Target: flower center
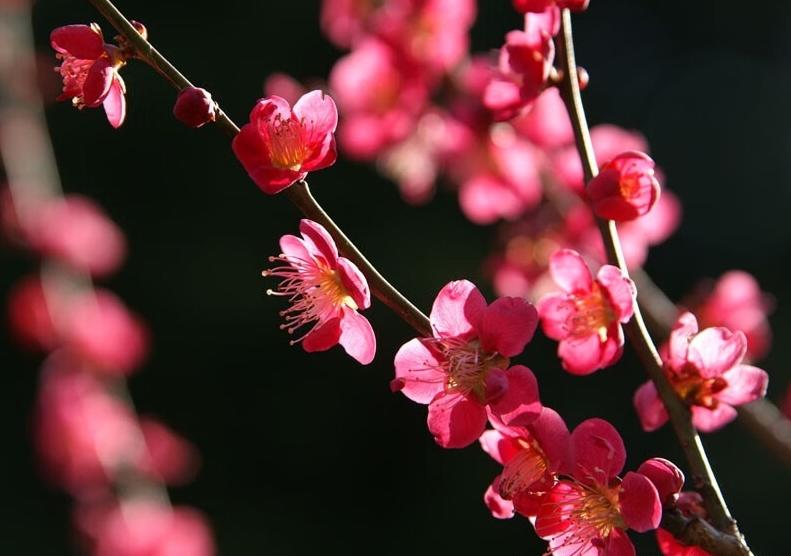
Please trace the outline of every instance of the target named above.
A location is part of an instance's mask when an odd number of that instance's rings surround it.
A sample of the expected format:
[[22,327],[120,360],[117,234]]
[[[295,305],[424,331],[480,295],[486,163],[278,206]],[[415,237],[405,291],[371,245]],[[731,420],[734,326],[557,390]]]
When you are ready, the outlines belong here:
[[446,360],[443,366],[447,376],[445,387],[446,393],[456,393],[464,395],[472,394],[482,404],[487,404],[486,379],[491,368],[507,369],[510,360],[496,353],[488,353],[481,351],[478,339],[470,340],[459,338],[437,340],[440,349],[445,356]]
[[[317,261],[306,262],[295,258],[289,258],[282,254],[276,257],[269,257],[270,262],[282,262],[286,264],[262,271],[263,276],[277,276],[282,278],[276,290],[268,289],[266,294],[286,297],[291,302],[291,306],[279,313],[287,321],[279,327],[291,334],[307,324],[321,322],[332,317],[343,304],[355,310],[359,308],[341,281],[338,272]],[[307,335],[308,331],[290,343],[293,344],[299,342]]]
[[506,499],[512,499],[515,494],[526,491],[544,476],[548,469],[547,458],[535,441],[529,441],[519,438],[518,443],[524,447],[507,462],[501,475],[499,486],[499,494]]
[[691,363],[686,362],[677,373],[667,373],[670,380],[677,393],[688,406],[697,405],[712,410],[716,409],[719,404],[719,400],[714,396],[728,386],[727,380],[720,376],[709,378],[703,378],[700,373],[699,369]]
[[584,337],[594,334],[598,334],[603,342],[607,338],[607,330],[612,322],[616,320],[615,314],[609,302],[603,294],[598,284],[594,282],[590,293],[583,295],[577,295],[571,296],[576,309],[567,321],[571,336]]
[[283,119],[279,113],[268,119],[263,124],[267,127],[263,136],[269,152],[272,165],[277,168],[295,171],[299,171],[305,159],[305,132],[301,121],[294,118]]

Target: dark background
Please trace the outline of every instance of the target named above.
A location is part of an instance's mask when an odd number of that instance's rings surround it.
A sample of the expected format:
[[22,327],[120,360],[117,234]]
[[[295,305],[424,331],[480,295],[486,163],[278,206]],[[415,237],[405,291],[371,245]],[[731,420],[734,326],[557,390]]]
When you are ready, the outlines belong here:
[[[129,381],[138,411],[157,415],[199,447],[203,468],[191,484],[171,490],[172,501],[196,506],[210,518],[221,555],[386,554],[540,554],[545,547],[525,520],[494,521],[481,496],[499,467],[476,446],[455,452],[438,448],[426,430],[425,408],[389,391],[393,355],[414,333],[378,301],[366,314],[377,329],[377,358],[368,368],[357,365],[339,348],[323,354],[307,354],[278,329],[280,300],[267,297],[261,273],[283,233],[295,233],[300,215],[284,196],[265,196],[251,183],[231,152],[229,139],[215,128],[188,129],[171,117],[175,91],[145,65],[131,63],[122,71],[129,90],[127,122],[117,131],[108,125],[101,110],[75,111],[66,103],[49,106],[47,116],[64,190],[91,195],[125,230],[131,247],[128,261],[118,274],[103,282],[146,320],[154,336],[153,352],[144,368]],[[646,268],[673,300],[685,293],[701,276],[716,277],[729,268],[748,269],[775,298],[773,351],[761,364],[771,375],[768,398],[779,401],[791,379],[791,279],[788,268],[791,227],[791,15],[785,2],[775,1],[745,8],[719,2],[592,0],[589,11],[574,18],[578,61],[592,76],[584,95],[590,123],[607,122],[642,131],[685,211],[682,226],[669,241],[651,251]],[[137,1],[117,4],[128,17],[146,23],[152,43],[194,83],[208,89],[237,124],[244,123],[268,73],[282,70],[302,80],[325,77],[340,54],[318,31],[318,1],[254,2],[227,0],[221,3]],[[387,278],[426,313],[440,287],[451,279],[470,278],[494,299],[479,269],[494,232],[464,220],[451,194],[441,194],[426,207],[406,207],[393,186],[370,169],[341,159],[334,167],[310,179],[316,198]],[[18,351],[4,332],[0,338],[0,474],[3,484],[0,555],[75,555],[70,540],[70,498],[38,476],[27,430],[40,359]],[[538,374],[544,403],[558,410],[571,426],[594,415],[611,420],[622,433],[629,453],[628,470],[655,454],[685,464],[668,426],[648,436],[640,431],[629,399],[646,376],[629,349],[617,366],[580,379],[561,372],[551,343],[538,336],[519,359]],[[786,554],[790,517],[783,504],[791,495],[789,471],[738,422],[702,438],[729,506],[757,555]],[[99,22],[109,37],[112,29],[88,2],[39,1],[33,7],[36,42],[47,57],[49,30],[65,24]],[[474,51],[496,48],[519,21],[506,0],[481,2],[473,39]],[[36,265],[33,260],[8,248],[0,252],[0,293]],[[633,535],[640,555],[658,554],[651,535]]]

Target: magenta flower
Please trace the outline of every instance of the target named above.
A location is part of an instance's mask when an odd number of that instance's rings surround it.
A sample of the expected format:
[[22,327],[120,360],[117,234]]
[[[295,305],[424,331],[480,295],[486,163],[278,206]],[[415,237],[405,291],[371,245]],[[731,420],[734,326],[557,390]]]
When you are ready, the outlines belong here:
[[[677,393],[692,412],[692,422],[699,431],[708,432],[717,430],[734,419],[737,414],[735,407],[752,401],[765,395],[768,384],[768,375],[763,369],[741,363],[747,350],[746,336],[740,331],[733,332],[723,327],[712,327],[699,331],[697,320],[692,313],[686,312],[679,316],[668,341],[662,348],[663,370]],[[652,381],[647,381],[636,390],[633,400],[644,430],[651,431],[660,428],[669,418]]]
[[549,551],[556,556],[634,556],[635,549],[627,534],[627,529],[644,532],[658,528],[662,514],[662,506],[657,489],[649,478],[638,472],[627,472],[623,479],[618,476],[625,464],[626,451],[621,437],[611,424],[601,419],[593,418],[582,422],[571,434],[572,455],[567,477],[561,478],[542,499],[534,524],[537,534],[549,542]]
[[333,164],[337,157],[334,134],[338,121],[338,113],[334,100],[319,90],[315,90],[305,94],[291,107],[285,99],[273,95],[258,101],[250,115],[250,123],[244,125],[232,141],[232,148],[236,156],[255,183],[266,193],[275,194],[307,176],[308,172],[324,168]]
[[365,365],[373,360],[376,348],[376,341],[370,322],[357,311],[370,307],[370,292],[365,278],[356,265],[340,255],[332,238],[322,225],[307,219],[302,219],[299,227],[302,239],[292,235],[281,236],[280,243],[282,254],[268,258],[272,262],[280,262],[285,264],[264,271],[263,276],[275,276],[283,278],[276,291],[267,290],[267,294],[287,297],[292,304],[289,308],[280,312],[287,322],[280,326],[291,334],[306,325],[314,325],[291,344],[301,341],[306,352],[324,351],[339,343],[351,357]]
[[487,410],[508,425],[527,425],[538,416],[541,410],[536,379],[531,370],[522,365],[510,366],[510,358],[520,354],[534,334],[538,320],[535,308],[523,298],[501,297],[489,305],[475,285],[465,280],[449,282],[440,292],[434,302],[430,316],[434,336],[430,338],[416,338],[402,345],[395,357],[396,378],[391,382],[392,391],[402,391],[410,400],[428,405],[428,427],[439,445],[446,448],[462,448],[474,442],[484,431],[488,417]]
[[622,323],[628,322],[632,315],[635,290],[633,283],[615,266],[603,264],[594,280],[586,263],[576,251],[562,248],[551,256],[549,264],[549,273],[563,291],[546,294],[538,301],[537,306],[543,330],[548,337],[559,341],[558,354],[562,361],[563,368],[573,374],[584,375],[613,364],[621,357],[624,344]]
[[639,151],[628,151],[618,155],[602,165],[598,174],[587,185],[586,189],[592,203],[594,211],[599,217],[619,222],[630,221],[646,214],[653,208],[660,196],[660,186],[654,171],[655,163],[649,156]]
[[58,69],[63,79],[63,93],[56,98],[59,102],[70,98],[76,108],[103,106],[109,122],[116,129],[124,122],[126,110],[125,95],[126,90],[124,82],[117,71],[126,63],[116,46],[105,44],[100,27],[96,23],[89,25],[70,25],[54,29],[50,36],[50,44],[56,51],[56,57],[63,61]]
[[539,416],[527,426],[506,426],[496,419],[491,420],[494,429],[484,431],[479,439],[482,449],[504,467],[487,491],[484,500],[496,518],[511,518],[515,512],[529,518],[535,517],[541,498],[556,483],[558,470],[569,461],[570,433],[561,416],[549,407],[544,406]]

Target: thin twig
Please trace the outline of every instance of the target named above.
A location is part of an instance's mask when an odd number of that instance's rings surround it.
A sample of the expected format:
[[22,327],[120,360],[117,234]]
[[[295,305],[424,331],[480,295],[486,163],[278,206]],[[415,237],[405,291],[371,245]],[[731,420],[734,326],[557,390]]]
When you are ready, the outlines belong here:
[[[691,422],[690,411],[678,396],[662,370],[662,363],[642,317],[639,304],[635,301],[634,314],[625,327],[628,336],[659,393],[692,473],[692,480],[702,497],[712,524],[719,530],[730,537],[716,553],[720,555],[733,555],[746,556],[752,554],[742,537],[727,507],[696,430]],[[586,183],[598,174],[598,169],[581,98],[574,52],[570,10],[564,9],[562,13],[561,36],[557,50],[563,76],[560,86],[560,91],[572,123]],[[629,276],[614,221],[596,219],[605,244],[608,262],[619,267],[625,276]]]

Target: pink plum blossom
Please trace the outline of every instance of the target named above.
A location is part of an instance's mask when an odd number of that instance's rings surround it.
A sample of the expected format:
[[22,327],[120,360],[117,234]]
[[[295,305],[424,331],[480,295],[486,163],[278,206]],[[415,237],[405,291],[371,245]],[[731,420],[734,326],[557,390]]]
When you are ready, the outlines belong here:
[[654,173],[654,162],[647,154],[637,151],[627,151],[602,164],[598,174],[587,185],[586,190],[593,206],[594,212],[601,218],[620,222],[633,220],[648,213],[658,200],[660,193],[659,183]]
[[493,428],[484,432],[479,439],[482,449],[505,468],[486,491],[485,502],[496,518],[511,518],[515,512],[529,518],[535,516],[541,498],[555,483],[559,469],[568,462],[570,446],[570,433],[565,423],[558,413],[544,405],[538,417],[527,426],[506,426],[497,419],[491,419]]
[[[663,363],[663,371],[681,399],[692,410],[692,422],[699,431],[710,432],[719,429],[734,419],[737,413],[735,407],[752,401],[765,395],[768,384],[768,375],[763,369],[742,363],[747,347],[746,336],[740,331],[733,332],[723,327],[710,327],[700,331],[696,317],[692,313],[686,312],[679,316],[667,342],[660,351]],[[636,390],[633,400],[643,428],[647,431],[656,430],[668,421],[669,417],[652,381],[647,381]]]
[[67,25],[53,30],[50,36],[50,42],[56,53],[56,57],[63,61],[58,69],[63,79],[63,93],[56,99],[60,101],[71,99],[73,105],[79,108],[87,107],[92,108],[102,104],[111,126],[117,128],[124,122],[126,110],[125,93],[125,84],[118,71],[125,64],[125,60],[116,46],[105,44],[100,27],[96,23],[89,25]]
[[534,524],[537,533],[540,537],[549,541],[549,551],[556,556],[635,556],[635,549],[627,534],[627,529],[644,532],[658,528],[662,514],[662,506],[657,489],[649,478],[638,472],[627,472],[623,478],[619,477],[626,461],[626,451],[621,437],[612,425],[605,420],[593,418],[580,423],[571,434],[571,459],[565,472],[567,476],[560,479],[541,500]]
[[250,114],[250,122],[244,125],[232,141],[232,150],[254,182],[266,193],[275,194],[296,182],[304,179],[309,172],[331,166],[337,157],[334,134],[338,121],[338,112],[333,99],[319,90],[313,90],[300,97],[292,108],[286,100],[275,95],[259,99]]
[[301,342],[306,352],[324,351],[339,343],[351,357],[365,365],[373,360],[376,348],[376,340],[370,322],[357,311],[371,307],[370,293],[366,279],[353,262],[339,255],[335,242],[323,226],[311,220],[302,219],[299,227],[302,238],[291,235],[283,235],[280,240],[281,255],[269,257],[270,262],[278,262],[282,265],[264,271],[262,275],[280,277],[281,281],[276,290],[267,290],[267,294],[286,297],[291,303],[290,307],[280,313],[287,321],[280,327],[292,334],[304,326],[313,326],[292,343]]
[[753,361],[760,359],[768,353],[772,339],[772,333],[767,317],[774,308],[775,300],[772,295],[762,291],[755,277],[743,270],[731,270],[724,273],[714,282],[710,280],[701,281],[689,299],[683,303],[696,315],[700,327],[723,326],[731,330],[741,330],[745,334],[747,341],[747,356]]
[[451,281],[442,288],[434,302],[430,315],[433,337],[412,339],[399,349],[395,357],[395,378],[391,383],[392,391],[399,391],[415,402],[428,405],[428,428],[439,445],[446,448],[459,448],[471,445],[484,431],[488,417],[487,410],[508,425],[527,425],[538,416],[541,410],[536,379],[532,371],[523,365],[510,366],[510,358],[520,354],[534,334],[538,320],[535,308],[523,298],[501,297],[488,306],[478,287],[466,280]]
[[633,283],[615,266],[603,264],[594,280],[585,260],[575,251],[570,249],[561,249],[552,255],[549,262],[549,272],[562,291],[545,294],[538,302],[537,307],[543,330],[548,337],[559,341],[558,354],[562,361],[563,368],[573,374],[584,375],[614,364],[621,356],[624,344],[622,324],[628,322],[633,313],[633,305],[636,293]]

